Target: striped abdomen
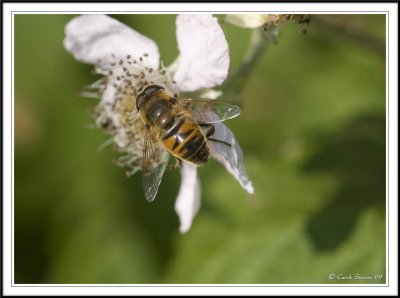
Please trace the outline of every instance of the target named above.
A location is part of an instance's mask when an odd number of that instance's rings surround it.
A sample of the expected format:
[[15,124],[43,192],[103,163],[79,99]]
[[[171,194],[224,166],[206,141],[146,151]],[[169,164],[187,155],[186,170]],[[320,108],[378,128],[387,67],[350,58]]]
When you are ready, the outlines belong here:
[[172,97],[165,93],[165,89],[157,85],[150,85],[143,90],[138,96],[136,101],[137,109],[154,139],[161,139],[166,149],[173,155],[178,158],[198,165],[202,165],[208,161],[210,154],[206,139],[202,133],[196,121],[192,118],[191,114],[178,104],[176,98]]
[[210,156],[210,154],[206,139],[200,130],[198,125],[188,112],[183,112],[175,118],[174,124],[167,130],[165,130],[162,136],[162,140],[166,149],[172,154],[178,158],[193,163],[197,165],[201,165],[207,162]]

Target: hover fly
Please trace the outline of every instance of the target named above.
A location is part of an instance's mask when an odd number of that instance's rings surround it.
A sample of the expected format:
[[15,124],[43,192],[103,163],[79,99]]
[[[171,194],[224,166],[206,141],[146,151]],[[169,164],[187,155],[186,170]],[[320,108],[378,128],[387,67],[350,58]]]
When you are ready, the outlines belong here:
[[240,107],[226,102],[208,99],[195,99],[181,98],[172,94],[160,85],[149,85],[143,89],[137,97],[136,106],[141,119],[145,125],[144,148],[142,167],[144,175],[143,181],[145,197],[149,201],[153,201],[157,193],[163,175],[167,165],[170,154],[174,156],[179,164],[184,161],[200,167],[210,159],[210,150],[208,142],[217,142],[232,146],[224,141],[211,138],[215,131],[214,123],[233,118],[240,114]]

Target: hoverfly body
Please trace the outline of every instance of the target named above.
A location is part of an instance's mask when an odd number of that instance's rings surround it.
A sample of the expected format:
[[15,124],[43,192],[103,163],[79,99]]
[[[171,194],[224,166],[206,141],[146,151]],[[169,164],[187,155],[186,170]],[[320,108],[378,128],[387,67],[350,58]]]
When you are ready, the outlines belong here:
[[163,87],[159,85],[147,85],[137,97],[136,104],[137,110],[145,126],[143,159],[142,163],[143,175],[143,183],[145,196],[148,201],[153,201],[157,193],[163,175],[167,165],[170,154],[174,156],[179,164],[183,161],[199,166],[204,165],[210,157],[209,141],[222,143],[231,146],[224,141],[211,138],[215,130],[213,123],[233,118],[240,114],[240,108],[233,104],[217,100],[205,99],[194,99],[182,98],[171,94]]

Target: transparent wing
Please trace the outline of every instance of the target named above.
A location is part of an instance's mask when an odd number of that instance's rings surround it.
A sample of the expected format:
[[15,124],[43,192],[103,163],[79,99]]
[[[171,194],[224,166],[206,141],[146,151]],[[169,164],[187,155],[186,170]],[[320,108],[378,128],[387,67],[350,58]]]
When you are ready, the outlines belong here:
[[179,102],[181,104],[190,111],[193,117],[197,122],[210,123],[215,123],[231,119],[239,115],[241,111],[239,106],[226,102],[218,100],[210,99],[180,99]]
[[[239,144],[231,130],[223,123],[215,123],[215,132],[212,137],[223,142],[209,142],[212,157],[218,161],[225,166],[229,173],[231,173],[247,192],[251,194],[254,193],[254,189],[252,183],[249,179],[246,172],[244,167],[243,156],[243,152]],[[230,143],[230,146],[225,145]]]
[[150,203],[154,200],[156,195],[168,162],[169,154],[163,147],[159,142],[154,141],[149,132],[146,129],[145,134],[144,142],[143,163],[142,167],[143,171],[143,183],[144,193],[146,198]]

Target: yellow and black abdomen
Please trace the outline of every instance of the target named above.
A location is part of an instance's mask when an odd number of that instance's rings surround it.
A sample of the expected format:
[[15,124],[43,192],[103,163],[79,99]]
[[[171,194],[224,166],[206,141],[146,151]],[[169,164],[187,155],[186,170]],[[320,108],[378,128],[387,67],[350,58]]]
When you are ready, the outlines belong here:
[[168,95],[163,87],[156,85],[150,85],[143,90],[139,95],[136,103],[137,109],[141,116],[147,128],[151,133],[152,137],[163,142],[165,149],[178,158],[190,162],[199,166],[207,162],[210,156],[210,153],[206,139],[197,123],[192,117],[190,113],[178,103],[176,98]]
[[199,166],[207,162],[210,156],[210,154],[206,139],[200,130],[198,125],[188,112],[183,112],[175,118],[174,124],[168,130],[164,131],[162,138],[165,148],[172,154],[178,158],[195,164]]

